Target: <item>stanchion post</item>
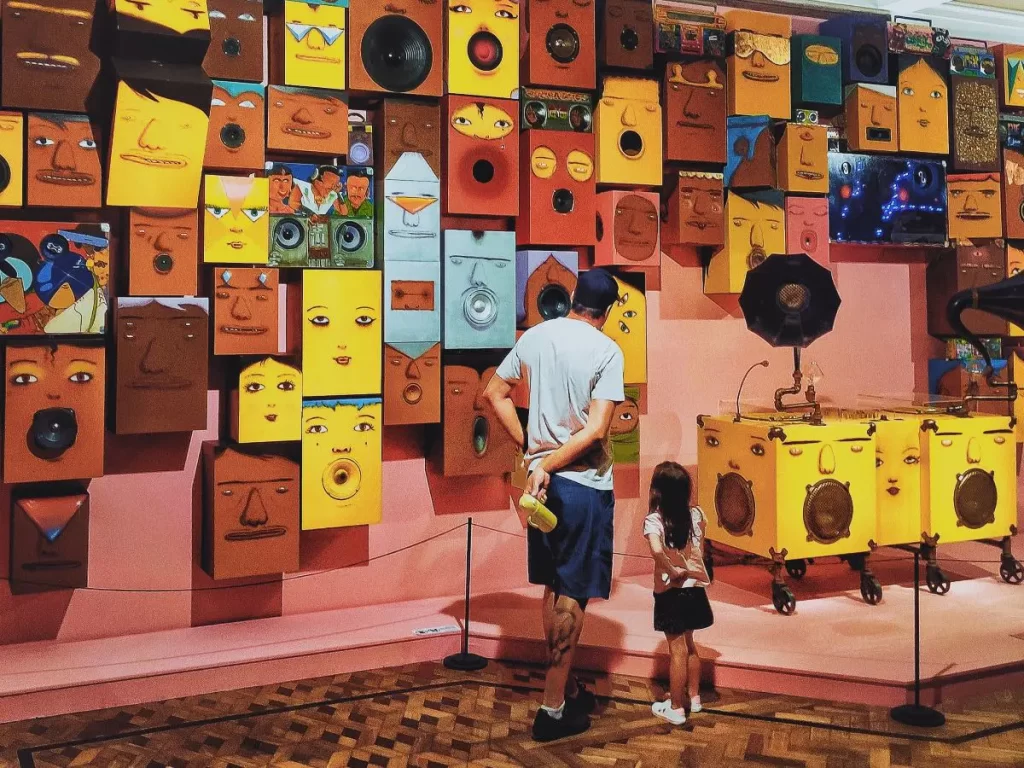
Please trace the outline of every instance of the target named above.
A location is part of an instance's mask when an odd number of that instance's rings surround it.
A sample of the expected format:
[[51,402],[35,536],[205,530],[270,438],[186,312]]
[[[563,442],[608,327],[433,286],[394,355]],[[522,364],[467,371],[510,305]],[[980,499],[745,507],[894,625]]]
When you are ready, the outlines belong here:
[[460,653],[450,655],[443,660],[443,664],[447,668],[459,671],[475,671],[485,668],[488,663],[487,659],[476,654],[469,653],[468,648],[470,617],[470,602],[473,520],[471,516],[467,520],[467,532],[465,586],[464,623],[462,630],[462,647]]

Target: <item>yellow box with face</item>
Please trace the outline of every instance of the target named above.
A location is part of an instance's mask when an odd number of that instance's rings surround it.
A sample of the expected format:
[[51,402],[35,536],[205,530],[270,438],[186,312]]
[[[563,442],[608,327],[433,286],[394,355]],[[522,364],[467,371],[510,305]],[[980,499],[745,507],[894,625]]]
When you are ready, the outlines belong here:
[[659,98],[659,85],[657,81],[622,77],[605,77],[603,89],[595,114],[597,184],[660,186],[662,182],[663,163],[662,114]]
[[377,270],[308,270],[303,272],[302,290],[301,353],[304,397],[340,396],[378,394],[382,393],[382,273]]
[[252,443],[298,441],[302,435],[302,397],[301,372],[291,365],[269,357],[248,365],[241,370],[237,388],[232,392],[231,405],[231,420],[232,438],[239,443]]
[[624,381],[629,384],[643,384],[647,382],[647,339],[646,330],[647,308],[646,296],[640,288],[615,277],[620,297],[612,306],[603,331],[619,345],[624,357]]
[[772,191],[742,193],[731,191],[727,197],[725,208],[725,247],[712,256],[704,282],[704,294],[738,294],[742,291],[747,272],[761,263],[770,255],[786,253],[786,240],[784,198],[782,192]]
[[778,170],[777,177],[781,188],[791,193],[828,194],[829,189],[827,129],[823,126],[809,125],[787,124],[778,146],[777,157]]
[[363,399],[324,399],[304,400],[302,406],[301,495],[301,529],[308,530],[363,525],[380,523],[382,515],[382,407],[380,398]]
[[698,418],[698,498],[708,518],[708,539],[769,558],[771,550],[787,550],[787,560],[865,552],[877,537],[875,443],[870,424],[841,420],[816,426],[794,419],[765,420],[745,418],[736,423],[732,416]]
[[939,64],[930,57],[903,54],[899,58],[899,71],[897,89],[898,139],[900,152],[915,152],[942,155],[950,153],[949,136],[949,104],[948,85],[939,70]]
[[309,4],[295,0],[284,0],[284,21],[286,30],[284,36],[284,85],[326,88],[341,90],[346,87],[346,8],[339,6],[324,4]]
[[204,242],[203,259],[205,263],[267,264],[269,256],[269,179],[262,178],[207,175],[204,180]]
[[921,498],[922,479],[920,418],[892,416],[875,421],[875,462],[877,477],[877,497],[878,531],[876,543],[881,546],[918,543],[923,529]]
[[6,178],[0,188],[0,207],[19,207],[23,205],[23,186],[25,162],[25,146],[24,139],[25,119],[22,114],[14,112],[0,112],[0,158],[6,163],[7,171]]
[[727,102],[729,115],[768,115],[774,118],[786,120],[792,118],[791,67],[791,37],[743,29],[729,32],[728,40],[731,53],[727,58]]
[[520,81],[520,21],[521,5],[519,0],[447,0],[445,53],[447,92],[460,95],[492,97],[504,99],[517,98]]
[[1001,238],[1003,234],[1003,211],[1000,175],[993,173],[981,173],[979,174],[951,174],[947,176],[947,231],[950,239],[963,240],[981,240],[991,238]]

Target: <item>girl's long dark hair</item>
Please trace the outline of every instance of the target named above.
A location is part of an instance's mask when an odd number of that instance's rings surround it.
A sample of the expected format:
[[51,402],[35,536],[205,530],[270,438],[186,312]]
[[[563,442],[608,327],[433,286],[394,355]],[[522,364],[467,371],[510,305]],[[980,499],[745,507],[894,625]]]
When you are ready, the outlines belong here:
[[649,500],[649,510],[653,512],[658,511],[661,515],[666,529],[665,542],[669,547],[677,549],[684,548],[690,537],[692,526],[690,503],[692,485],[691,478],[686,469],[676,462],[662,462],[655,468],[650,487]]

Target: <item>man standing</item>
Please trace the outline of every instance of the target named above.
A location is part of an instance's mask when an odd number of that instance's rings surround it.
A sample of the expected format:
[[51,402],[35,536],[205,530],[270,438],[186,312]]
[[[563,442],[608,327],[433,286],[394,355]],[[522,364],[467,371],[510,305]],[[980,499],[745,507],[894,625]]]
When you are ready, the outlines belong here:
[[[592,269],[579,276],[568,317],[546,321],[526,331],[500,366],[486,388],[485,397],[503,427],[524,450],[529,473],[527,491],[547,504],[558,520],[556,528],[547,535],[532,527],[528,531],[528,566],[530,583],[544,585],[543,620],[548,652],[544,700],[532,727],[534,740],[549,741],[585,731],[596,699],[570,675],[572,659],[582,628],[585,608],[590,598],[607,599],[610,593],[614,503],[609,432],[615,404],[624,400],[623,355],[616,343],[600,331],[618,294],[615,279],[603,269]],[[513,386],[521,382],[529,388],[529,416],[525,437],[510,393]]]

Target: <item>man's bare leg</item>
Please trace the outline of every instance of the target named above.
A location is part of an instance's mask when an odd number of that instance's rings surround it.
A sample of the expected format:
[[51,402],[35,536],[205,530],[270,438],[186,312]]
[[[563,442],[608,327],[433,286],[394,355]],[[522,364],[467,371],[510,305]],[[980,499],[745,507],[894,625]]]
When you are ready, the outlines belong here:
[[[545,587],[542,605],[542,609],[544,636],[546,641],[551,635],[555,614],[555,594],[551,587]],[[575,698],[578,693],[578,686],[575,678],[572,674],[568,674],[564,692],[566,698]]]
[[547,646],[547,667],[543,705],[556,710],[564,702],[570,675],[572,661],[583,624],[585,614],[583,609],[577,601],[567,596],[555,596],[546,589],[544,607],[544,618]]

